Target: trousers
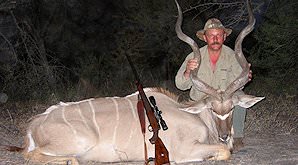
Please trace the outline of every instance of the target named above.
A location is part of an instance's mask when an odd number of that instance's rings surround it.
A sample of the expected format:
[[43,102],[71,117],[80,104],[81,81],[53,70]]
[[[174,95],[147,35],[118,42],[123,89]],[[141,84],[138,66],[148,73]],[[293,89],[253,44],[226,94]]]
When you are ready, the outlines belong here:
[[244,126],[246,114],[246,108],[241,107],[239,106],[235,106],[233,113],[233,119],[232,123],[233,121],[234,136],[232,137],[237,138],[243,138],[244,136]]

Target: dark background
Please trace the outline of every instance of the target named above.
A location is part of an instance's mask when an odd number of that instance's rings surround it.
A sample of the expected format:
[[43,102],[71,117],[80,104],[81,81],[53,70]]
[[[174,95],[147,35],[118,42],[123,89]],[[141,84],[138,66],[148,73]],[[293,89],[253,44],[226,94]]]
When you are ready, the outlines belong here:
[[[125,56],[125,52],[129,55],[137,69],[144,86],[160,86],[179,93],[174,84],[174,78],[177,71],[186,56],[191,50],[189,46],[177,38],[174,28],[176,20],[177,10],[174,1],[164,0],[59,0],[0,0],[0,91],[8,95],[8,101],[16,101],[35,100],[56,102],[60,100],[67,101],[99,96],[123,96],[135,91],[134,78],[130,67]],[[253,79],[247,86],[247,92],[258,91],[262,94],[270,92],[276,95],[287,95],[296,97],[297,91],[297,54],[298,4],[296,0],[253,0],[254,14],[257,20],[256,29],[243,41],[244,53],[252,65]],[[207,19],[214,17],[220,18],[225,26],[234,29],[232,34],[227,40],[225,44],[233,48],[235,39],[247,21],[246,8],[244,2],[236,0],[215,0],[211,1],[203,0],[180,0],[184,18],[183,31],[197,41],[200,46],[204,46],[204,42],[198,40],[195,36],[196,31],[202,29]]]

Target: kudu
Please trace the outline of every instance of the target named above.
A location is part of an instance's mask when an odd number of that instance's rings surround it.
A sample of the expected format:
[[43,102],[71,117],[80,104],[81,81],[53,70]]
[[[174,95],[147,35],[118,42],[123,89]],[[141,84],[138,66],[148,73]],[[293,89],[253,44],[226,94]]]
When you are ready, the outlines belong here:
[[[45,112],[34,117],[31,121],[26,133],[24,147],[22,151],[26,159],[39,162],[58,162],[71,161],[71,164],[77,164],[82,161],[116,162],[125,161],[140,161],[144,160],[144,152],[143,138],[136,108],[138,97],[136,93],[123,97],[111,97],[91,99],[69,103],[62,103],[49,107]],[[176,97],[168,92],[157,88],[148,88],[144,89],[147,96],[154,96],[160,109],[163,113],[163,117],[166,121],[169,129],[166,131],[160,131],[159,136],[163,141],[170,154],[170,161],[178,163],[200,161],[207,159],[220,160],[227,160],[230,156],[230,146],[219,142],[219,135],[223,134],[222,127],[216,127],[216,121],[224,124],[226,120],[230,120],[233,106],[238,105],[248,108],[263,98],[246,95],[234,95],[235,91],[244,86],[247,81],[248,73],[248,68],[247,63],[241,51],[241,43],[243,39],[252,29],[254,21],[249,7],[250,15],[250,23],[240,34],[236,42],[236,55],[243,68],[243,72],[228,88],[225,92],[218,92],[196,77],[193,71],[192,80],[196,87],[211,96],[203,100],[195,102],[178,103]],[[181,9],[176,1],[179,12],[179,17],[177,21],[176,28],[179,38],[185,41],[191,45],[196,55],[196,58],[200,59],[200,55],[196,43],[182,32],[180,28],[182,20]],[[153,134],[147,130],[146,135],[149,156],[154,156],[154,149],[148,140]],[[231,129],[231,124],[229,121],[230,126],[225,126],[225,129]]]

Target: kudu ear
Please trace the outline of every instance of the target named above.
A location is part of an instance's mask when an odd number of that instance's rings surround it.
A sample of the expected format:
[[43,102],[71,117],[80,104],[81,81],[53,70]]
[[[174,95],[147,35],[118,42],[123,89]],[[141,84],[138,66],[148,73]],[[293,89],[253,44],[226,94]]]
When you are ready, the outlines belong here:
[[248,108],[253,106],[255,104],[264,99],[266,97],[258,97],[250,95],[238,95],[237,97],[233,98],[234,105],[238,105],[244,108]]
[[211,108],[211,102],[204,99],[204,100],[199,101],[194,104],[191,105],[191,106],[184,108],[178,108],[182,111],[185,111],[193,114],[197,114],[201,112],[210,108]]

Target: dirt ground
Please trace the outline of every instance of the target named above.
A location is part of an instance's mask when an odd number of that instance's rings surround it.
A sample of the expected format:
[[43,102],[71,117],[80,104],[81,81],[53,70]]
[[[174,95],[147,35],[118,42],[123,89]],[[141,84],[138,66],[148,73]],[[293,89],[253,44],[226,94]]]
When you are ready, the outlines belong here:
[[[186,164],[205,165],[226,165],[224,164],[239,165],[273,164],[280,165],[298,165],[298,132],[297,128],[298,122],[298,112],[297,99],[286,99],[283,97],[268,96],[264,102],[259,104],[248,111],[246,123],[246,135],[244,140],[245,146],[243,149],[238,152],[233,154],[230,160],[226,161],[208,161],[188,163]],[[42,112],[46,109],[47,105],[36,103],[13,103],[0,106],[0,144],[21,146],[25,129],[28,123],[27,120],[34,115]],[[0,151],[0,165],[30,164],[37,165],[37,164],[23,160],[22,154],[5,151]],[[144,164],[141,162],[117,163],[115,164]],[[89,162],[83,164],[101,164],[99,163]]]
[[[233,154],[230,160],[226,161],[209,161],[188,163],[188,164],[201,165],[262,165],[298,165],[298,145],[297,143],[298,135],[290,135],[282,134],[284,135],[269,136],[271,135],[261,136],[247,136],[245,142],[246,146],[242,150],[238,152]],[[19,164],[21,165],[26,164],[35,165],[35,163],[26,162],[19,153],[15,153],[2,151],[0,153],[0,165],[14,165]],[[140,162],[138,163],[117,163],[117,165],[122,164],[144,164]],[[92,165],[97,163],[85,163]]]

